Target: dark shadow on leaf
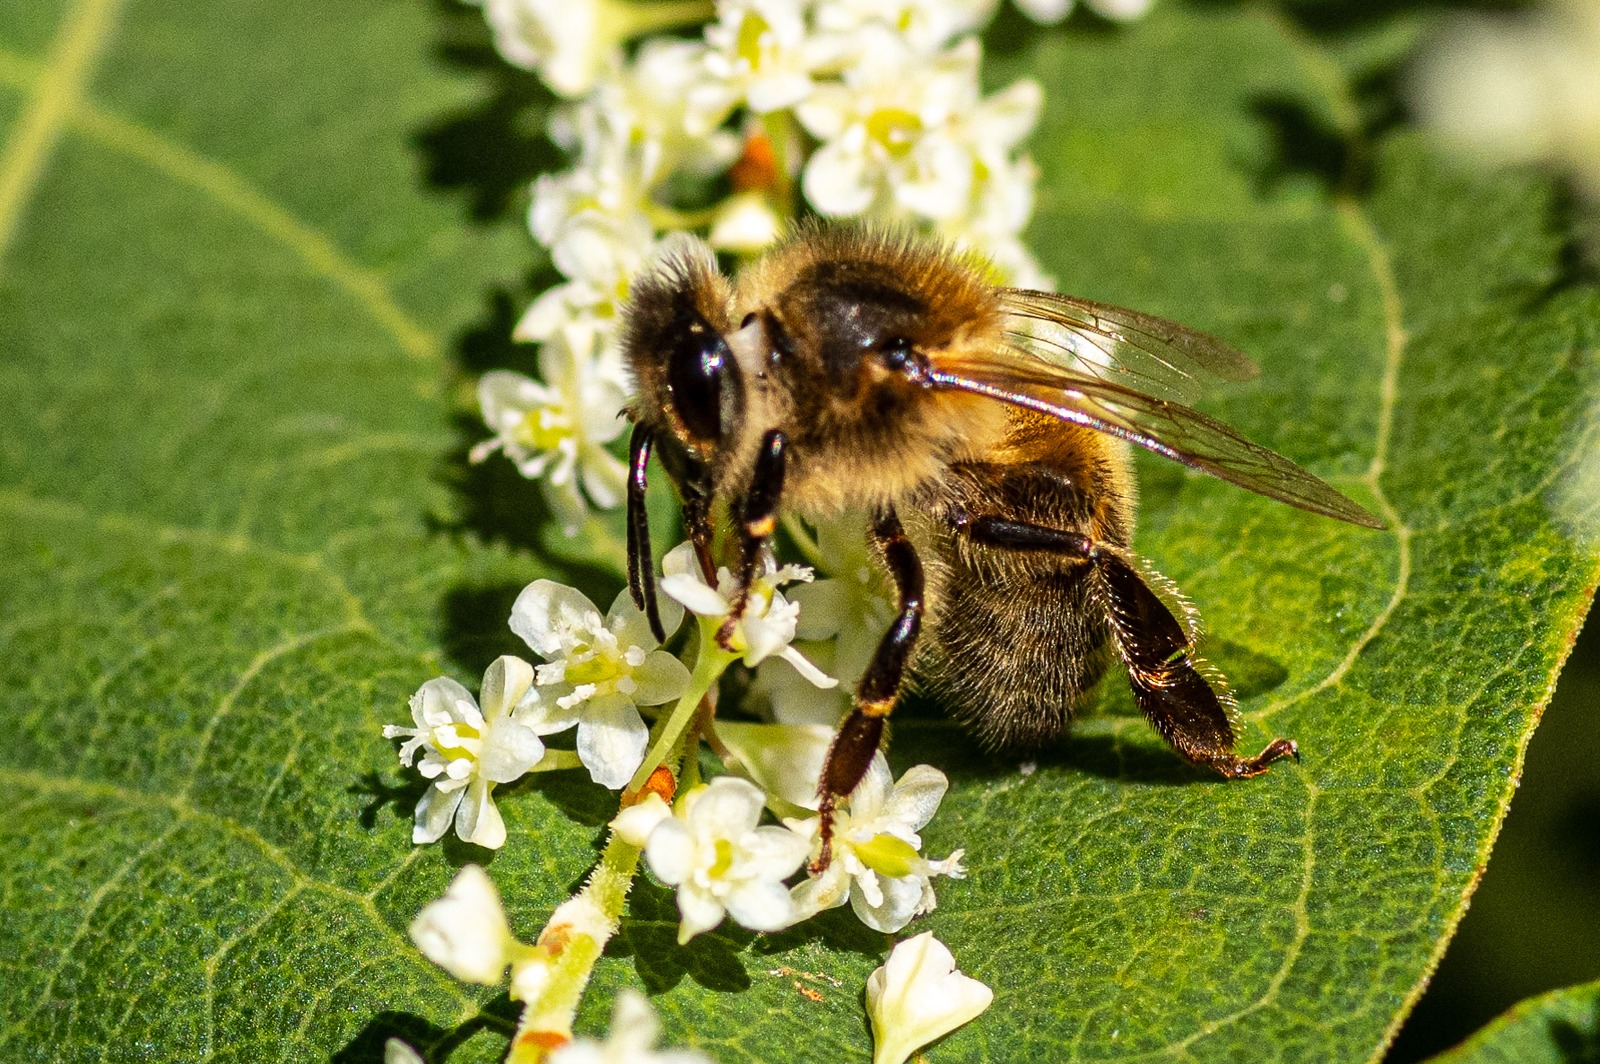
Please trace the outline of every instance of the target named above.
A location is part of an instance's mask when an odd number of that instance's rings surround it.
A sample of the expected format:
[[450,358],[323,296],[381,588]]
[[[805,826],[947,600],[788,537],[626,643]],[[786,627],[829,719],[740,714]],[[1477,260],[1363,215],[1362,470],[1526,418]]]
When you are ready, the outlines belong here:
[[1256,98],[1250,105],[1251,114],[1265,125],[1271,138],[1271,158],[1256,175],[1258,193],[1267,197],[1277,193],[1285,183],[1298,178],[1312,177],[1328,194],[1340,188],[1351,178],[1352,148],[1344,135],[1329,126],[1302,101],[1294,97],[1269,95]]
[[[491,369],[509,369],[531,375],[536,373],[536,346],[515,341],[511,335],[531,293],[557,283],[556,276],[530,277],[526,292],[513,292],[503,287],[492,289],[485,298],[484,312],[478,321],[468,327],[458,336],[455,346],[457,362],[462,371],[474,378]],[[471,429],[476,439],[486,434],[481,423],[475,422]]]
[[642,877],[635,883],[619,931],[607,945],[605,956],[634,958],[634,967],[647,992],[653,996],[674,989],[686,976],[708,990],[735,994],[748,989],[752,982],[741,955],[749,953],[756,934],[729,923],[700,935],[684,945],[677,944],[679,916],[673,892]]
[[407,774],[397,784],[374,771],[365,773],[347,789],[346,793],[365,796],[370,799],[358,815],[358,821],[365,830],[375,829],[377,816],[386,805],[393,805],[398,819],[405,821],[411,819],[412,812],[430,784],[414,774]]
[[494,660],[502,655],[527,656],[528,646],[509,629],[507,622],[513,604],[524,586],[517,583],[500,583],[483,586],[464,585],[447,590],[441,602],[441,647],[448,659],[473,676],[482,674]]
[[1289,671],[1277,660],[1238,643],[1216,638],[1208,638],[1200,645],[1200,651],[1206,659],[1219,668],[1227,679],[1236,697],[1241,701],[1267,694],[1282,685],[1289,677]]
[[465,193],[470,218],[482,223],[502,218],[519,206],[534,175],[563,165],[563,155],[542,133],[554,98],[533,73],[514,68],[497,54],[481,9],[452,0],[432,0],[438,28],[434,52],[444,66],[474,75],[482,86],[477,97],[464,106],[435,118],[415,132],[411,141],[423,159],[426,181],[434,188]]
[[1581,1024],[1559,1017],[1552,1017],[1549,1022],[1549,1038],[1561,1050],[1561,1059],[1568,1064],[1600,1064],[1600,1000],[1598,998],[1586,1023]]
[[413,1014],[396,1011],[384,1011],[368,1021],[348,1043],[329,1058],[331,1064],[384,1064],[386,1043],[392,1038],[397,1038],[420,1052],[429,1064],[444,1064],[456,1049],[480,1032],[510,1026],[496,1016],[481,1014],[452,1029],[440,1028]]
[[[580,768],[528,774],[514,784],[498,789],[497,794],[513,794],[524,791],[536,792],[562,812],[569,820],[586,827],[601,829],[618,813],[617,793],[593,783],[586,769]],[[597,858],[606,840],[606,832],[600,831],[594,843]]]
[[1549,211],[1549,231],[1559,242],[1556,269],[1548,283],[1539,286],[1524,300],[1523,311],[1530,314],[1542,311],[1552,300],[1575,290],[1586,290],[1600,284],[1600,204],[1585,198],[1569,177],[1555,177],[1553,181]]
[[1014,4],[1002,4],[998,9],[989,25],[982,33],[986,56],[1007,59],[1023,53],[1042,35],[1058,35],[1083,39],[1111,38],[1125,30],[1123,25],[1099,15],[1085,5],[1076,5],[1064,22],[1055,26],[1043,26],[1028,18]]
[[[1179,786],[1226,782],[1213,771],[1189,763],[1159,739],[1154,731],[1118,736],[1072,731],[1059,742],[1031,754],[1016,753],[1000,754],[986,751],[962,729],[948,720],[936,723],[904,722],[894,735],[890,752],[892,765],[900,769],[923,762],[937,766],[954,782],[999,780],[1015,776],[1024,765],[1133,783]],[[1142,721],[1131,725],[1133,729],[1143,728]]]
[[833,952],[852,952],[878,961],[892,945],[893,938],[866,926],[855,914],[850,905],[846,904],[818,915],[784,931],[760,936],[754,945],[754,951],[758,956],[786,954],[808,944],[818,944]]

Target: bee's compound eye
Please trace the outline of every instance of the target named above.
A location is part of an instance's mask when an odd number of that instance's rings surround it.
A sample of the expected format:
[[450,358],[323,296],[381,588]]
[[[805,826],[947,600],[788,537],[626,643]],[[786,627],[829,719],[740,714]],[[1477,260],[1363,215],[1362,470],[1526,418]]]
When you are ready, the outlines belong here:
[[721,438],[721,401],[724,378],[731,364],[731,355],[721,336],[701,321],[693,321],[676,334],[669,354],[668,379],[674,408],[685,429],[700,442],[715,442]]

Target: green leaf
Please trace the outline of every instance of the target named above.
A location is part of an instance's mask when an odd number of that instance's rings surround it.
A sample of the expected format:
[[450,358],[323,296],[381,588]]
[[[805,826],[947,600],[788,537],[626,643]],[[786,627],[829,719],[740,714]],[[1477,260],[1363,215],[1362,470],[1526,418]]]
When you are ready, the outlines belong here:
[[1600,981],[1552,991],[1518,1003],[1455,1048],[1431,1059],[1433,1064],[1579,1064],[1600,1059]]
[[[616,521],[556,545],[528,488],[502,467],[464,468],[459,374],[528,357],[503,345],[533,254],[510,203],[525,169],[552,158],[531,142],[543,97],[487,53],[477,11],[450,4],[37,0],[0,9],[0,567],[5,780],[18,800],[0,830],[0,1055],[8,1059],[376,1059],[393,1033],[454,1062],[497,1058],[513,1015],[501,992],[460,987],[410,949],[405,925],[466,860],[488,861],[520,933],[532,935],[591,865],[610,797],[566,773],[503,791],[512,844],[496,856],[454,843],[414,851],[408,825],[418,789],[379,734],[419,684],[443,670],[469,683],[512,640],[503,623],[517,588],[545,574],[609,598],[619,588]],[[953,779],[926,850],[968,849],[969,878],[940,885],[940,910],[922,922],[998,994],[993,1010],[930,1050],[930,1060],[1361,1059],[1378,1054],[1459,918],[1514,786],[1523,749],[1596,583],[1597,292],[1570,278],[1551,190],[1531,177],[1454,174],[1403,127],[1363,140],[1360,98],[1408,28],[1316,37],[1266,9],[1168,3],[1139,25],[1024,32],[1010,14],[994,37],[996,77],[1039,76],[1051,102],[1035,148],[1044,174],[1033,240],[1066,290],[1163,314],[1224,335],[1262,363],[1260,380],[1215,396],[1207,409],[1321,474],[1391,520],[1388,534],[1339,526],[1155,461],[1143,462],[1141,549],[1188,591],[1209,620],[1209,654],[1237,681],[1250,745],[1291,735],[1306,759],[1251,782],[1223,784],[1182,766],[1110,682],[1071,743],[1042,757],[1032,775],[981,753],[934,709],[910,706],[896,728],[895,767],[929,760]],[[841,911],[779,936],[720,931],[678,948],[671,894],[641,882],[579,1020],[598,1029],[620,984],[654,994],[671,1041],[698,1043],[723,1060],[867,1060],[862,984],[889,944]]]

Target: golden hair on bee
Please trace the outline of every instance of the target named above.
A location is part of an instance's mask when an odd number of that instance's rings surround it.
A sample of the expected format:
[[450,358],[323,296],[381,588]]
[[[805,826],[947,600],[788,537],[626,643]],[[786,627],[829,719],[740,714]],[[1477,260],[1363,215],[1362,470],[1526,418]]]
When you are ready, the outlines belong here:
[[[1136,495],[1128,445],[1140,446],[1269,497],[1352,523],[1378,527],[1377,519],[1313,475],[1187,405],[1208,383],[1252,376],[1251,361],[1215,338],[1139,312],[1071,297],[995,286],[992,266],[940,243],[897,230],[814,225],[801,230],[727,281],[709,248],[692,238],[676,239],[636,282],[624,316],[623,349],[635,382],[629,492],[630,589],[660,633],[644,489],[652,454],[657,454],[682,497],[689,534],[709,576],[717,522],[726,521],[739,590],[752,585],[781,509],[821,518],[854,508],[871,514],[867,533],[897,590],[899,613],[862,678],[828,757],[820,786],[824,864],[833,809],[862,779],[911,670],[932,679],[983,744],[1004,749],[1031,749],[1061,737],[1076,706],[1113,659],[1125,666],[1137,703],[1161,735],[1183,756],[1233,778],[1255,775],[1296,746],[1279,738],[1251,758],[1236,754],[1237,725],[1225,684],[1197,653],[1193,612],[1166,580],[1130,552]],[[719,638],[729,639],[745,600],[742,589]]]

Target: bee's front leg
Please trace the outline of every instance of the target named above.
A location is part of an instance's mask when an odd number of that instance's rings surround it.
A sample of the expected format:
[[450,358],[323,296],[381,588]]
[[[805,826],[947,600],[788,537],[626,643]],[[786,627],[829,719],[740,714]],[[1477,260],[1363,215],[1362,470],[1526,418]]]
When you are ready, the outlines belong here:
[[732,607],[718,632],[717,639],[725,650],[735,650],[731,643],[734,631],[743,615],[749,590],[757,578],[764,563],[763,552],[774,531],[783,488],[787,439],[782,431],[774,429],[764,434],[749,486],[739,506],[739,566],[735,574],[737,582],[731,601]]
[[630,438],[629,476],[627,490],[627,523],[628,587],[634,605],[645,613],[652,632],[658,643],[665,642],[667,637],[660,617],[648,514],[646,507],[647,475],[654,439],[652,430],[636,422]]
[[822,845],[811,871],[820,872],[830,864],[834,813],[838,802],[847,798],[865,776],[881,742],[885,719],[892,711],[920,631],[924,605],[924,576],[921,562],[892,507],[879,514],[868,532],[882,555],[896,585],[899,601],[899,616],[883,637],[858,686],[853,707],[835,736],[825,760],[819,786],[820,840]]

